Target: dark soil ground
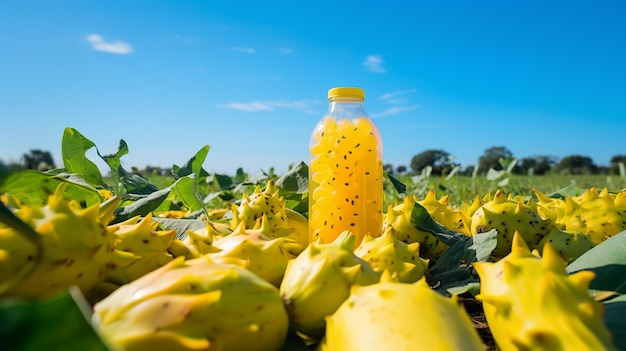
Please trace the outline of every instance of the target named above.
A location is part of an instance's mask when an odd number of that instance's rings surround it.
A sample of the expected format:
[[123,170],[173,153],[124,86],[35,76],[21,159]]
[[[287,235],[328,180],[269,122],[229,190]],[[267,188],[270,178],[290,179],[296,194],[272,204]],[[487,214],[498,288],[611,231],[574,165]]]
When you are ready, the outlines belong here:
[[459,301],[463,304],[471,319],[478,333],[482,339],[485,346],[485,350],[490,351],[495,351],[496,349],[495,343],[492,335],[486,321],[482,305],[483,303],[470,296],[468,297],[463,297],[459,296]]

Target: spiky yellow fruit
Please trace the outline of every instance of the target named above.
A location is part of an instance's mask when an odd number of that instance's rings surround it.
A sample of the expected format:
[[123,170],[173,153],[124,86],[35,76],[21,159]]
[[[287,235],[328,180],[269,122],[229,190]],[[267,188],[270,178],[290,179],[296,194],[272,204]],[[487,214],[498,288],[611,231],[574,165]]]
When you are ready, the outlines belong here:
[[[73,285],[77,285],[83,293],[87,294],[110,275],[115,269],[131,264],[136,258],[134,254],[122,252],[115,249],[115,234],[116,226],[107,226],[120,200],[116,197],[101,207],[99,203],[83,209],[78,202],[67,200],[63,195],[66,185],[62,184],[56,189],[55,193],[49,196],[46,205],[42,207],[32,207],[24,206],[15,211],[15,215],[37,231],[41,236],[44,248],[44,255],[42,260],[32,273],[20,281],[7,292],[7,296],[34,298],[48,297],[66,289]],[[0,223],[0,281],[11,281],[22,267],[32,260],[35,254],[35,247],[15,230]]]
[[200,258],[186,261],[180,257],[132,282],[121,287],[94,306],[93,323],[101,338],[113,348],[128,351],[155,350],[208,350],[224,351],[255,350],[264,351],[281,350],[288,332],[288,319],[277,288],[247,270],[235,265],[215,263],[205,256]]
[[391,233],[399,240],[407,244],[418,242],[420,250],[420,256],[426,259],[435,260],[439,258],[449,247],[439,240],[434,234],[418,230],[411,222],[411,215],[415,205],[415,201],[409,196],[405,196],[402,204],[394,206],[389,204],[387,213],[383,216],[383,234]]
[[518,231],[531,249],[534,249],[543,238],[549,231],[552,225],[551,221],[547,219],[542,219],[537,212],[534,202],[526,202],[522,199],[507,198],[507,195],[502,190],[498,190],[495,194],[492,200],[484,204],[476,210],[472,217],[471,226],[470,230],[472,235],[479,235],[494,229],[498,231],[497,240],[497,246],[492,252],[493,261],[499,259],[507,255],[510,251],[514,233]]
[[368,286],[354,288],[350,296],[333,315],[328,317],[325,337],[321,344],[320,351],[338,351],[357,350],[361,351],[398,350],[439,350],[444,351],[453,350],[476,351],[484,350],[481,340],[466,312],[457,302],[455,297],[449,298],[439,294],[428,286],[424,278],[415,283],[409,284],[387,281]]
[[503,351],[512,350],[616,350],[609,332],[603,323],[602,317],[603,311],[602,305],[591,297],[588,291],[590,281],[595,277],[592,271],[583,271],[569,275],[565,272],[565,263],[548,243],[544,246],[542,258],[532,254],[519,232],[515,233],[511,253],[496,263],[475,262],[474,266],[481,280],[480,294],[476,296],[483,304],[486,318],[498,347]]
[[262,227],[258,228],[246,229],[243,222],[229,235],[215,241],[213,245],[221,251],[207,254],[216,262],[229,263],[237,264],[249,270],[277,287],[279,287],[286,270],[289,261],[295,258],[292,248],[295,247],[297,252],[301,251],[300,245],[294,241],[286,237],[271,238],[269,224],[264,214],[260,223]]
[[112,279],[120,283],[127,283],[153,270],[162,266],[173,259],[173,256],[167,251],[176,234],[176,229],[166,230],[158,230],[159,223],[152,220],[152,216],[150,213],[142,218],[138,216],[129,219],[117,225],[114,233],[116,237],[116,249],[136,255],[138,259],[127,267],[120,268],[114,272]]
[[376,238],[370,236],[366,236],[360,246],[354,251],[355,255],[369,262],[375,272],[381,272],[387,271],[397,275],[399,281],[403,283],[414,283],[427,273],[429,261],[422,259],[419,255],[419,243],[406,244],[396,238],[390,231],[381,236]]
[[319,240],[310,244],[304,251],[289,263],[280,287],[281,294],[290,317],[291,328],[302,335],[315,339],[323,336],[325,325],[325,317],[332,314],[350,294],[351,285],[365,285],[377,283],[381,275],[373,270],[368,262],[356,256],[353,251],[356,238],[352,233],[345,231],[333,243],[323,243]]
[[423,200],[416,201],[427,210],[433,219],[451,230],[464,234],[470,235],[470,229],[471,217],[462,211],[453,209],[448,206],[448,194],[437,201],[435,191],[429,190]]

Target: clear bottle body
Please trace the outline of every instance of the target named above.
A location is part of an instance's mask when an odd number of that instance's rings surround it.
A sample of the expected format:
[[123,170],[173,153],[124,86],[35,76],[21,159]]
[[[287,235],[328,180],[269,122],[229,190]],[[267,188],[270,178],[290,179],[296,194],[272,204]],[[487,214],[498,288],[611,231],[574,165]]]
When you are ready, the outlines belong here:
[[357,247],[366,235],[380,236],[382,232],[383,180],[382,142],[378,129],[365,111],[363,98],[338,96],[332,98],[329,91],[329,107],[327,112],[314,129],[310,140],[309,191],[309,233],[311,242],[319,239],[323,242],[331,242],[346,229],[357,237]]

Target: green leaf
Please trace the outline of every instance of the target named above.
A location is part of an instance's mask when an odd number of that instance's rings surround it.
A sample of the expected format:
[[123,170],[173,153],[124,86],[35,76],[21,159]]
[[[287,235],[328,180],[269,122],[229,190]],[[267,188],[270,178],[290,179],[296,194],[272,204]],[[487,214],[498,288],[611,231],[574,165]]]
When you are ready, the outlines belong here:
[[83,297],[72,288],[71,292],[66,292],[48,299],[38,300],[5,299],[0,301],[0,338],[3,350],[20,351],[62,350],[73,351],[104,351],[108,350],[88,321],[86,316],[80,306],[87,303],[85,301],[77,302]]
[[77,173],[90,184],[96,186],[102,186],[104,183],[101,173],[97,166],[86,157],[86,152],[96,146],[93,142],[85,137],[73,128],[65,128],[62,140],[62,158],[64,163],[64,167],[70,172]]
[[466,235],[464,240],[460,240],[450,247],[446,251],[429,270],[430,276],[428,280],[433,288],[445,295],[456,295],[468,292],[474,295],[478,293],[480,285],[479,278],[475,270],[472,265],[473,262],[483,262],[488,260],[497,243],[497,230],[491,230],[491,231],[470,237]]
[[115,212],[115,219],[110,223],[118,223],[136,216],[144,216],[158,208],[167,198],[172,189],[169,187],[164,189],[154,192],[140,199],[135,201],[129,205],[118,208]]
[[187,236],[186,234],[187,230],[197,231],[206,227],[207,222],[203,220],[191,219],[184,219],[162,218],[155,217],[154,220],[160,223],[161,227],[165,230],[175,229],[177,233],[176,238],[178,240],[183,240]]
[[24,171],[13,172],[0,187],[0,192],[5,193],[9,193],[12,197],[29,206],[46,204],[49,195],[54,193],[59,184],[64,183],[68,183],[63,195],[69,199],[78,201],[87,206],[102,202],[95,188],[89,184],[77,174],[68,173],[50,174],[32,170],[22,170]]
[[182,201],[184,205],[192,211],[203,209],[205,207],[203,201],[200,199],[203,199],[197,190],[197,186],[195,178],[192,176],[186,176],[181,178],[180,178],[172,185],[172,189],[177,197]]
[[196,176],[196,179],[200,179],[203,175],[205,177],[209,174],[205,172],[207,171],[201,172],[203,171],[202,166],[210,149],[210,145],[205,145],[191,158],[182,166],[173,170],[173,174],[176,179],[187,176],[192,175],[192,174]]
[[303,194],[308,192],[308,175],[309,169],[307,164],[302,161],[292,168],[276,181],[276,186],[281,188],[285,191],[292,193],[299,194]]
[[626,295],[622,295],[618,297],[604,302],[604,312],[603,319],[606,326],[613,336],[613,340],[616,347],[620,350],[626,350],[626,318],[623,317],[626,316]]
[[414,202],[414,207],[411,214],[411,223],[416,229],[434,234],[441,241],[448,246],[452,246],[457,242],[466,240],[468,236],[455,232],[436,222],[422,205],[417,202]]
[[96,149],[99,156],[108,164],[110,168],[113,172],[117,172],[121,165],[121,157],[129,153],[129,149],[127,144],[124,140],[120,140],[117,150],[112,154],[105,155],[101,155],[97,148]]
[[583,270],[592,270],[597,276],[591,281],[590,288],[593,289],[607,291],[614,291],[622,294],[626,293],[626,231],[623,231],[602,242],[586,252],[568,265],[566,269],[568,273],[572,273]]
[[407,188],[405,184],[393,176],[384,171],[384,176],[385,176],[389,179],[396,190],[399,194],[403,194],[406,193]]
[[134,195],[147,195],[159,190],[156,186],[151,183],[146,179],[140,175],[128,172],[120,166],[118,172],[121,181],[125,189],[127,194]]

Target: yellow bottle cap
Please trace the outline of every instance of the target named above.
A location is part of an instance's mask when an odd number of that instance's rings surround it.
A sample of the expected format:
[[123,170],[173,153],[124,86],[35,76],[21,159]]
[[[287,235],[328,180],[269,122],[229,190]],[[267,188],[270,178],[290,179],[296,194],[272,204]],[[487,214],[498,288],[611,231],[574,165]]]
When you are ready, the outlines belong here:
[[338,87],[329,89],[328,94],[328,99],[329,101],[334,98],[355,98],[359,99],[364,100],[365,96],[363,89],[354,87]]

